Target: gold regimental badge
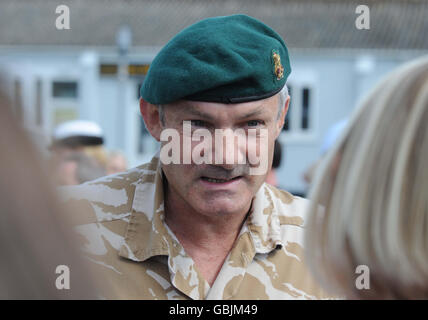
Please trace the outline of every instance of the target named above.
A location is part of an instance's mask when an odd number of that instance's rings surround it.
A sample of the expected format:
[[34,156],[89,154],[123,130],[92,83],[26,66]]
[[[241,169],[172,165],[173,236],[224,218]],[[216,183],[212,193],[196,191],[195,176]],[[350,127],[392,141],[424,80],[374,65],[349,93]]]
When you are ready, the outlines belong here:
[[276,76],[276,79],[279,80],[283,78],[284,74],[284,69],[281,63],[281,59],[279,54],[278,53],[273,51],[272,56],[274,64],[274,72]]

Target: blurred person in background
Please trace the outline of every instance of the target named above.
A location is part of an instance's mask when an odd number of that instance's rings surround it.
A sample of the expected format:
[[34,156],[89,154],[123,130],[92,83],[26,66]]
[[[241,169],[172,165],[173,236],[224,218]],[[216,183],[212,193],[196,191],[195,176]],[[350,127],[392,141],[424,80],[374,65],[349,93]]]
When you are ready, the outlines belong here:
[[106,171],[104,167],[99,164],[94,158],[92,158],[83,152],[74,152],[70,153],[58,164],[56,174],[57,181],[59,185],[76,185],[92,180],[99,178],[106,175]]
[[[407,63],[387,76],[368,96],[356,111],[344,133],[329,153],[316,176],[310,195],[311,200],[305,242],[306,252],[305,256],[313,273],[327,290],[351,299],[428,299],[428,96],[428,55],[415,61]],[[368,280],[362,288],[357,286],[358,268],[362,266],[368,270]]]
[[[55,171],[55,177],[59,185],[70,184],[71,180],[86,181],[105,175],[105,169],[107,165],[107,154],[103,145],[104,141],[102,128],[97,123],[85,120],[71,120],[58,125],[54,132],[51,149],[52,155],[51,161]],[[75,168],[79,163],[87,173],[79,177],[75,174],[76,170]],[[86,170],[89,166],[94,168],[93,174]],[[78,156],[79,152],[87,156]],[[87,161],[88,157],[94,161]]]
[[125,156],[120,152],[118,151],[113,151],[108,154],[107,163],[107,168],[106,166],[107,174],[109,175],[111,174],[123,172],[127,170],[127,160]]
[[[95,298],[93,283],[93,279],[75,246],[77,240],[74,235],[70,234],[70,225],[76,222],[69,220],[71,216],[59,204],[51,182],[45,173],[42,161],[26,134],[15,119],[5,95],[0,94],[0,151],[0,220],[0,299],[78,299]],[[69,270],[69,289],[59,290],[56,285],[59,277],[63,272],[56,273],[58,266],[67,266]],[[60,278],[60,284],[66,284]]]
[[52,155],[60,158],[65,156],[71,152],[83,150],[84,147],[91,146],[102,146],[104,142],[103,132],[100,126],[95,122],[84,120],[72,120],[60,124],[55,128],[51,148]]

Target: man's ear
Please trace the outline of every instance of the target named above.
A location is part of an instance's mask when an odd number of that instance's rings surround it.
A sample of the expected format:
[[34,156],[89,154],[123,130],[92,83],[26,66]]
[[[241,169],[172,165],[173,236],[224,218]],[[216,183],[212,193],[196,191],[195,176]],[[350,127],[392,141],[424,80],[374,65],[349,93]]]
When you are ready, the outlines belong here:
[[285,105],[277,122],[277,133],[276,138],[279,136],[283,127],[285,122],[285,118],[287,114],[289,106],[290,98],[290,96],[288,96],[285,102]]
[[158,141],[160,141],[160,137],[162,129],[162,124],[160,118],[158,107],[146,101],[142,98],[140,98],[140,111],[145,123],[147,129],[154,138]]

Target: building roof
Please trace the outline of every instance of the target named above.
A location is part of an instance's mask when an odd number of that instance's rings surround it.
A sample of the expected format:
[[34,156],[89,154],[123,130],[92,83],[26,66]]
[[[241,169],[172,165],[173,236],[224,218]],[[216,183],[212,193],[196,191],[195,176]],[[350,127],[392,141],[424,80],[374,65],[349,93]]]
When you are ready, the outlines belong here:
[[[133,46],[162,46],[181,29],[197,21],[207,17],[240,13],[247,14],[261,20],[272,27],[283,37],[290,48],[325,49],[408,49],[424,50],[428,49],[428,5],[426,1],[418,0],[348,0],[288,0],[218,0],[214,1],[206,0],[93,0],[89,1],[79,0],[26,0],[16,1],[0,0],[0,45],[12,46],[31,45],[116,46],[116,33],[121,25],[128,24],[133,30]],[[370,7],[370,30],[358,30],[354,24],[358,15],[354,9],[363,2]],[[66,4],[70,9],[70,30],[56,30],[55,21],[59,14],[54,13],[58,4]]]

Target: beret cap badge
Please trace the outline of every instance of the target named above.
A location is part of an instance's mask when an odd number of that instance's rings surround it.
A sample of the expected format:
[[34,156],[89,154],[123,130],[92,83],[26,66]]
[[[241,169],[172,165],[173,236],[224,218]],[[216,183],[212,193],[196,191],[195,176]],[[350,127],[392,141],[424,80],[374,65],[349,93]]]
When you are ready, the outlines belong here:
[[283,78],[284,74],[284,69],[281,63],[281,59],[279,54],[277,52],[273,51],[272,56],[274,64],[274,71],[277,80],[281,80]]

